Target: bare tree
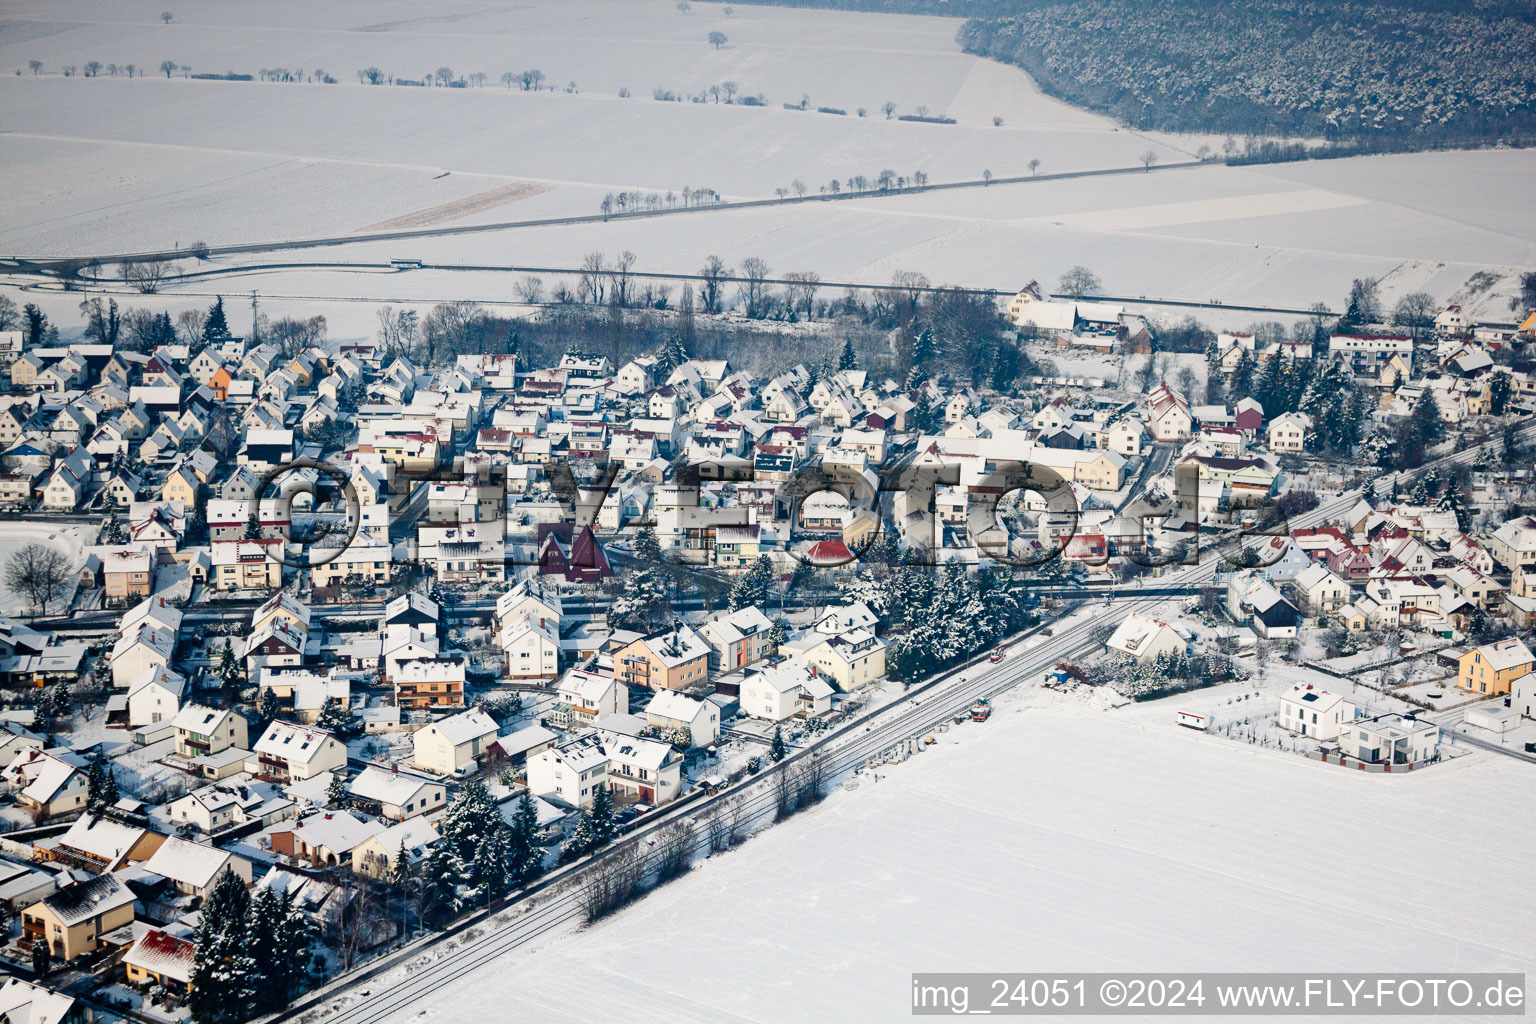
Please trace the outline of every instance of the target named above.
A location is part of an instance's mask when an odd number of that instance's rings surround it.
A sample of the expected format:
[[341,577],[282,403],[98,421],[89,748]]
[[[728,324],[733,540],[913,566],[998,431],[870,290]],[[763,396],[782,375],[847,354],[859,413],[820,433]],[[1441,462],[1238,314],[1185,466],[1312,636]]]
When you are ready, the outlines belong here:
[[143,294],[152,294],[156,292],[174,265],[164,259],[154,258],[127,262],[121,264],[121,275],[124,282],[130,284]]
[[728,42],[728,38],[725,33],[716,30],[708,33],[707,40],[717,50],[721,48]]
[[826,796],[827,766],[820,753],[813,753],[801,761],[797,767],[795,778],[796,799],[798,809],[803,809],[821,801]]
[[515,73],[509,71],[502,73],[500,80],[509,90],[518,77]]
[[780,186],[775,189],[775,192],[781,202],[787,197],[789,191],[786,187]]
[[771,267],[759,257],[749,257],[743,261],[741,270],[745,280],[742,285],[741,292],[747,317],[755,319],[766,315],[767,309],[768,290],[766,282]]
[[686,14],[691,11],[691,3],[687,0],[678,0],[676,7],[679,12]]
[[700,290],[700,306],[705,313],[717,314],[721,311],[723,303],[723,279],[731,274],[731,270],[718,255],[712,255],[707,257],[704,265],[699,272],[699,276],[703,279]]
[[43,63],[39,60],[33,59],[28,61],[28,66],[34,76],[38,75],[43,67]]
[[886,101],[880,108],[887,119],[891,119],[898,106],[892,101]]
[[689,867],[699,840],[695,828],[685,819],[678,819],[661,829],[657,837],[655,860],[656,879],[658,884],[667,882],[685,873]]
[[1409,328],[1413,337],[1418,340],[1433,327],[1438,307],[1433,297],[1426,292],[1412,292],[1403,296],[1395,307],[1393,315],[1394,324]]
[[629,306],[631,299],[631,272],[637,258],[633,252],[625,250],[615,259],[613,279],[614,299],[620,306]]
[[1144,169],[1149,171],[1151,166],[1158,160],[1158,154],[1154,151],[1149,149],[1143,152],[1138,159],[1144,164]]
[[605,291],[603,281],[603,255],[599,250],[586,254],[583,260],[579,286],[583,301],[599,305],[603,300]]
[[6,564],[4,576],[7,587],[14,592],[23,595],[33,607],[46,615],[49,602],[62,595],[73,570],[70,559],[60,550],[46,543],[32,541],[14,552]]
[[919,272],[903,270],[898,270],[892,274],[892,288],[898,290],[904,297],[906,301],[908,312],[915,312],[923,295],[931,286],[930,280],[923,274]]
[[164,24],[168,24],[173,20],[173,16],[171,12],[167,11],[161,12],[160,18]]
[[638,896],[647,870],[646,858],[641,854],[635,844],[631,843],[616,848],[595,861],[581,874],[579,882],[579,899],[586,921],[592,923],[622,907]]
[[1086,295],[1097,293],[1102,290],[1102,282],[1087,268],[1076,264],[1061,276],[1058,286],[1058,291],[1074,299],[1079,299]]
[[84,63],[83,68],[85,77],[97,77],[103,66],[102,62],[95,60],[91,60]]
[[721,88],[725,94],[727,104],[732,103],[735,95],[740,91],[739,84],[733,80],[729,80],[721,83]]
[[177,62],[169,60],[161,61],[159,68],[164,74],[167,79],[171,78],[172,73],[176,71],[179,66]]
[[440,86],[445,86],[454,80],[454,71],[449,67],[446,66],[437,68],[433,76]]
[[539,86],[546,77],[542,71],[537,69],[529,69],[519,73],[518,77],[524,91],[537,90]]
[[525,275],[517,282],[515,289],[521,301],[530,305],[542,303],[543,299],[543,288],[541,278],[531,275]]
[[1041,160],[1038,158],[1032,158],[1028,164],[1032,176],[1037,175],[1038,168],[1041,164]]
[[201,340],[206,314],[204,310],[197,308],[191,308],[178,313],[175,318],[176,325],[189,346],[198,344]]
[[807,186],[805,182],[797,178],[791,182],[791,188],[795,193],[798,198],[803,198],[807,191]]
[[813,319],[816,295],[820,287],[820,275],[813,271],[785,273],[785,278],[787,282],[787,301],[790,308],[802,312],[807,321]]
[[982,176],[984,182],[984,186],[988,186],[993,177],[993,172],[989,169],[984,169]]
[[478,88],[483,86],[488,77],[487,73],[482,71],[475,72],[467,76],[471,84]]

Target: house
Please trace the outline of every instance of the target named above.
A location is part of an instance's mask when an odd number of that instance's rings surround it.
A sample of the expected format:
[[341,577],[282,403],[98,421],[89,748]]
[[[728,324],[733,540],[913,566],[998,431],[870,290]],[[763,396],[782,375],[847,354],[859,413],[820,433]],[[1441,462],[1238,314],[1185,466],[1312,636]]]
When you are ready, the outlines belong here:
[[151,593],[154,575],[154,555],[148,550],[121,549],[105,552],[102,557],[102,574],[104,594],[108,601],[119,602],[134,598],[146,597]]
[[[671,744],[627,735],[599,728],[596,732],[607,758],[605,782],[618,797],[637,802],[660,806],[670,802],[678,796],[681,789],[682,757]],[[530,781],[532,777],[532,766],[530,761]]]
[[775,652],[771,641],[772,623],[756,606],[750,605],[735,611],[723,612],[700,625],[698,633],[710,645],[709,666],[712,671],[731,671],[753,664]]
[[[130,616],[125,616],[120,626],[120,634],[112,649],[111,665],[114,687],[125,690],[149,668],[167,666],[175,652],[176,629],[155,625],[147,619],[139,619],[136,626],[130,625]],[[177,623],[181,613],[177,612]]]
[[221,849],[173,836],[165,840],[143,866],[146,871],[160,876],[171,882],[178,891],[190,895],[205,898],[219,877],[226,872],[233,873],[248,886],[252,880],[252,866],[250,861]]
[[1497,696],[1511,694],[1514,682],[1529,673],[1536,659],[1522,641],[1515,636],[1490,644],[1485,644],[1465,652],[1458,657],[1457,687],[1466,691]]
[[664,690],[657,693],[645,709],[646,722],[651,726],[672,733],[688,733],[690,746],[704,747],[714,743],[718,737],[720,720],[719,707],[712,701],[692,698],[675,691]]
[[499,726],[482,710],[469,710],[432,723],[414,733],[412,737],[414,750],[413,761],[418,767],[445,776],[467,774],[496,738]]
[[589,807],[598,788],[607,786],[609,758],[604,748],[601,735],[595,730],[590,730],[529,756],[527,760],[527,785],[530,793],[561,805],[581,809]]
[[286,593],[280,592],[267,600],[253,612],[251,622],[251,632],[255,633],[274,622],[281,622],[290,627],[289,631],[298,634],[307,634],[313,614],[308,606],[298,601]]
[[348,783],[347,791],[354,805],[365,812],[396,821],[402,821],[417,815],[442,810],[446,805],[446,788],[443,783],[417,774],[370,765]]
[[302,781],[326,771],[334,771],[345,767],[347,759],[346,747],[330,733],[281,721],[273,721],[253,747],[254,758],[247,761],[247,770],[259,776],[280,781]]
[[1524,515],[1501,525],[1488,539],[1487,548],[1491,556],[1504,567],[1512,572],[1522,565],[1536,563],[1536,516]]
[[188,704],[179,711],[173,720],[175,735],[175,748],[177,755],[188,760],[220,753],[228,749],[244,750],[248,748],[248,729],[246,719],[233,709],[216,709],[197,704]]
[[297,804],[275,783],[258,781],[246,774],[240,773],[200,788],[166,805],[170,821],[180,825],[189,826],[210,835],[229,827],[255,822],[263,826],[291,818],[297,813]]
[[216,589],[224,591],[243,590],[274,590],[282,587],[282,562],[268,555],[266,545],[257,541],[220,541],[211,545],[211,558],[212,572],[209,582]]
[[25,909],[22,916],[23,941],[29,945],[41,941],[48,944],[55,960],[68,961],[103,947],[101,937],[134,921],[134,893],[113,874],[104,874],[68,886]]
[[815,676],[823,677],[841,691],[848,692],[885,675],[887,644],[868,629],[853,629],[846,632],[830,636],[812,632],[784,648],[791,658],[805,664]]
[[564,728],[591,725],[600,719],[613,715],[629,714],[629,688],[617,679],[578,669],[565,674],[557,684],[556,704],[548,719],[551,724]]
[[142,934],[121,959],[128,982],[133,985],[148,985],[163,987],[170,996],[181,998],[189,992],[194,964],[194,944],[189,938],[173,935],[158,928],[151,928]]
[[463,707],[466,670],[464,657],[417,657],[395,661],[388,674],[389,681],[394,685],[397,705],[402,708]]
[[557,630],[547,619],[529,617],[503,628],[500,638],[505,660],[507,678],[517,680],[540,679],[554,679],[559,673],[560,640]]
[[526,578],[497,599],[496,622],[503,634],[509,629],[530,618],[552,626],[558,631],[562,615],[562,600],[558,589],[535,575]]
[[1341,728],[1337,741],[1342,754],[1368,763],[1398,765],[1422,764],[1437,757],[1441,733],[1440,727],[1432,722],[1393,713],[1356,721]]
[[237,655],[243,662],[251,675],[255,676],[258,670],[267,667],[296,666],[303,664],[308,637],[302,628],[283,618],[270,618],[261,626],[256,628],[239,644]]
[[1129,656],[1139,662],[1155,662],[1164,655],[1182,657],[1187,649],[1185,639],[1167,623],[1137,612],[1124,619],[1105,643],[1109,650]]
[[87,1024],[96,1017],[89,1007],[72,996],[37,983],[29,982],[17,977],[8,977],[0,987],[0,1020],[21,1024]]
[[58,837],[48,859],[97,874],[113,872],[127,864],[145,861],[151,857],[167,838],[154,832],[93,814],[87,814],[77,819],[63,835]]
[[613,656],[614,676],[629,686],[639,686],[654,689],[683,689],[701,684],[707,679],[709,655],[713,648],[689,627],[675,622],[671,627],[633,640],[616,651]]
[[404,856],[409,864],[419,864],[439,838],[438,830],[425,819],[418,816],[409,818],[367,838],[353,848],[351,854],[352,870],[361,875],[380,880],[391,878],[400,857]]
[[1186,439],[1190,434],[1194,424],[1188,403],[1184,396],[1173,390],[1165,380],[1147,396],[1148,414],[1147,424],[1155,441],[1176,441]]
[[1347,583],[1329,569],[1325,563],[1317,561],[1299,572],[1292,582],[1301,609],[1310,615],[1326,615],[1337,611],[1351,600],[1351,592]]
[[180,710],[182,696],[187,686],[187,678],[163,665],[149,667],[129,685],[127,697],[129,725],[136,727],[173,719]]
[[1293,686],[1291,690],[1280,694],[1278,725],[1293,733],[1326,742],[1336,741],[1345,726],[1355,720],[1356,708],[1354,704],[1340,695],[1317,689],[1311,684]]
[[67,750],[57,749],[52,751],[31,750],[18,756],[3,772],[4,781],[14,794],[17,805],[41,818],[48,818],[84,809],[87,797],[86,759]]
[[794,660],[785,660],[760,671],[747,673],[740,686],[739,701],[742,712],[777,723],[798,714],[814,715],[830,709],[834,689],[828,681],[819,677],[808,664]]
[[353,851],[370,838],[386,830],[386,826],[380,822],[355,816],[345,811],[320,811],[294,822],[280,824],[271,830],[272,851],[285,856],[306,861],[317,867],[329,867],[352,863]]
[[1313,427],[1311,417],[1303,413],[1294,413],[1288,412],[1276,417],[1271,421],[1267,429],[1267,443],[1270,450],[1276,453],[1299,453],[1304,452]]

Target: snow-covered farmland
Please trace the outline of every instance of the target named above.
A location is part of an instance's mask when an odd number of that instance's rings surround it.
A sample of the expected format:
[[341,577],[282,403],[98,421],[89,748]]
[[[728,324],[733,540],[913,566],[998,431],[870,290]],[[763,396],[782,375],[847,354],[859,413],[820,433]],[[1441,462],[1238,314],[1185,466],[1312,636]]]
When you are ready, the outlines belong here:
[[[760,1021],[779,1020],[893,1021],[907,1018],[908,978],[912,971],[1530,970],[1536,963],[1536,911],[1507,887],[1464,875],[1466,865],[1530,847],[1532,821],[1510,809],[1525,804],[1528,766],[1494,755],[1476,753],[1407,777],[1367,775],[1180,729],[1171,722],[1180,698],[1112,711],[1038,690],[1007,699],[984,727],[967,724],[940,735],[936,748],[765,833],[587,931],[468,974],[392,1019],[446,1021],[495,1011],[516,1020]],[[1219,703],[1220,690],[1193,697]]]

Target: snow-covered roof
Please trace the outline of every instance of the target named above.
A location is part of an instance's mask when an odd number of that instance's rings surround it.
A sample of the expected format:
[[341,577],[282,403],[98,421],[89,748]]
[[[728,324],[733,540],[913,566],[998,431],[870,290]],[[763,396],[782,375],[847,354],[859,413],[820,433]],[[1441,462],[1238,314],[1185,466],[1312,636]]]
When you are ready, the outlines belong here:
[[540,725],[531,725],[499,737],[496,743],[506,757],[515,757],[532,749],[557,740],[558,734]]
[[1524,665],[1530,665],[1533,661],[1533,654],[1518,637],[1511,637],[1495,643],[1483,645],[1475,649],[1486,663],[1496,672],[1504,671]]
[[448,742],[456,746],[468,743],[477,738],[495,734],[498,728],[494,720],[482,710],[472,709],[441,720],[428,727],[437,729]]
[[41,901],[66,927],[84,922],[122,906],[131,906],[136,896],[115,875],[105,874],[67,886]]
[[705,706],[704,702],[673,690],[661,689],[652,699],[646,709],[646,715],[685,722],[693,722]]
[[194,944],[186,939],[171,935],[160,929],[151,929],[144,934],[123,957],[123,962],[162,977],[188,984],[193,968]]
[[253,748],[256,754],[267,754],[283,758],[291,762],[306,763],[314,759],[334,739],[330,733],[282,721],[273,721]]
[[375,801],[381,804],[400,806],[413,801],[415,795],[428,785],[441,787],[441,783],[408,772],[392,771],[376,766],[369,766],[348,784],[348,792],[356,798]]
[[144,865],[145,870],[171,880],[199,888],[207,887],[232,859],[232,854],[216,848],[173,836],[166,839]]
[[148,686],[157,685],[171,692],[178,700],[184,691],[187,682],[185,677],[163,665],[153,665],[135,677],[128,687],[128,695],[131,697]]
[[326,811],[313,814],[301,820],[293,828],[294,835],[313,847],[322,847],[338,853],[349,851],[365,840],[386,830],[385,826],[380,822],[355,816],[344,811],[330,812]]
[[104,817],[88,814],[74,822],[66,833],[58,838],[58,845],[102,859],[112,866],[134,846],[145,835],[146,829],[126,825]]

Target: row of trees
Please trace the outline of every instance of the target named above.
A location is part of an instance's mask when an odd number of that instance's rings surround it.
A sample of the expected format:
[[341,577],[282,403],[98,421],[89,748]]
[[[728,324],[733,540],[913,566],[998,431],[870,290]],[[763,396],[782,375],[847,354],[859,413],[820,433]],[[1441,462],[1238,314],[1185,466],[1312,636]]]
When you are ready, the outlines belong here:
[[253,896],[239,876],[227,871],[219,876],[201,907],[201,919],[194,935],[194,960],[188,1005],[194,1019],[203,1024],[235,1024],[286,1006],[307,981],[313,935],[307,922],[293,905],[291,897],[272,886],[258,887]]

